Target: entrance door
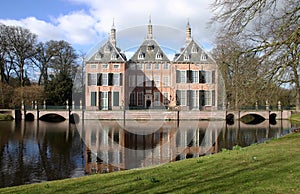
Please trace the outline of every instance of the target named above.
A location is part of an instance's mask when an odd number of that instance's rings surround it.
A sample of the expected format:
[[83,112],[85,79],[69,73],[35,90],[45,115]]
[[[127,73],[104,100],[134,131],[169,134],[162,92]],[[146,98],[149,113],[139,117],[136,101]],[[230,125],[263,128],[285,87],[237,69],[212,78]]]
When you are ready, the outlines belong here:
[[147,100],[146,103],[146,108],[149,109],[151,105],[151,100]]

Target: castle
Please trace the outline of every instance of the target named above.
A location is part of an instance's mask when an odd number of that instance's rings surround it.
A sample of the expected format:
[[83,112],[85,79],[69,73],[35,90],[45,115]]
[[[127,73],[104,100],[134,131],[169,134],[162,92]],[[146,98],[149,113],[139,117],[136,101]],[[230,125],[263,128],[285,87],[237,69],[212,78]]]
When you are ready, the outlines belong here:
[[85,95],[87,110],[112,110],[135,109],[169,109],[192,110],[216,110],[218,106],[218,78],[219,74],[217,65],[213,59],[207,53],[192,37],[190,25],[188,21],[186,28],[186,35],[184,47],[180,49],[180,53],[174,55],[174,59],[170,60],[160,46],[153,36],[153,26],[149,18],[147,35],[143,42],[129,60],[126,57],[116,45],[116,30],[113,23],[109,38],[86,63],[86,86]]

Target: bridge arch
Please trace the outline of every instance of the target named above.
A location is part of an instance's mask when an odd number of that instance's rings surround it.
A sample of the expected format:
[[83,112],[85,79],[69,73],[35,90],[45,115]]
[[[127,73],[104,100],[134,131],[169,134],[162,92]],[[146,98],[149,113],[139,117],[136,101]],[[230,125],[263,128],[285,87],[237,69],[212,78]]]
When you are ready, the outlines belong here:
[[35,118],[34,114],[30,113],[27,113],[25,116],[25,121],[33,121]]
[[42,121],[54,122],[58,122],[65,121],[66,119],[66,118],[59,114],[53,113],[49,113],[45,114],[38,119]]

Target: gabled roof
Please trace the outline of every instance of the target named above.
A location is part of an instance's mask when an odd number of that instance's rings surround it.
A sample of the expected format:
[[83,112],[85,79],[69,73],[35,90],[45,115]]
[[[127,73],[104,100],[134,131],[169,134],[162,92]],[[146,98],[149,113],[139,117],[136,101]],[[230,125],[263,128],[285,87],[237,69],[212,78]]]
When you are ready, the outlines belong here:
[[114,46],[109,40],[95,53],[94,54],[87,62],[98,62],[102,63],[115,62],[126,62],[126,58],[125,54],[121,53],[119,48]]
[[157,42],[153,39],[145,39],[144,41],[138,49],[131,58],[130,61],[137,62],[168,62],[170,61],[167,56],[160,47]]
[[214,61],[212,57],[201,47],[200,47],[198,43],[192,39],[191,39],[189,43],[183,48],[182,48],[180,53],[175,55],[174,60],[174,62],[180,62],[187,63],[185,62],[202,63],[214,63]]

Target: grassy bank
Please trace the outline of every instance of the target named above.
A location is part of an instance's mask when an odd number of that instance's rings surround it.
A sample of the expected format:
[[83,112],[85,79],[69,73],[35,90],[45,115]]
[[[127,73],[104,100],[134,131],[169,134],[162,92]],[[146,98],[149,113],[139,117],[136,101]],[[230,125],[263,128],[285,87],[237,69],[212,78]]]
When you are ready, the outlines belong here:
[[9,121],[13,120],[13,117],[11,115],[3,114],[0,113],[0,121]]
[[290,120],[296,122],[300,122],[300,113],[295,113],[297,114],[292,114],[290,118]]
[[71,194],[80,193],[167,193],[171,192],[182,193],[300,193],[300,188],[299,184],[300,176],[300,133],[293,133],[282,138],[264,143],[243,148],[236,146],[233,151],[226,150],[214,155],[190,159],[145,169],[130,170],[108,174],[96,175],[72,179],[35,184],[1,189],[0,193],[9,193],[13,192],[22,193],[73,193]]

